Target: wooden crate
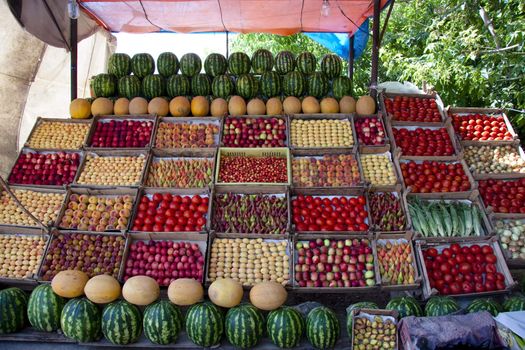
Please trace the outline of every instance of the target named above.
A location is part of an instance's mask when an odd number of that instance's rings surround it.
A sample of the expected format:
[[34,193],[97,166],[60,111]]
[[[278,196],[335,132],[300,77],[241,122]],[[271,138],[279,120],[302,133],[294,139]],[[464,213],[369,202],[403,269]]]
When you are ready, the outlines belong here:
[[[493,207],[485,203],[484,199],[483,201],[483,197],[480,193],[480,197],[483,208],[485,212],[489,216],[494,219],[525,219],[525,213],[510,213],[496,212]],[[520,179],[497,179],[497,181],[503,181],[507,182],[516,181],[524,181]]]
[[[290,129],[289,120],[287,116],[278,116],[256,115],[244,115],[242,116],[228,116],[223,119],[223,122],[221,132],[220,147],[237,148],[237,146],[230,145],[226,146],[223,139],[225,135],[225,130],[226,120],[229,119],[269,119],[274,118],[279,119],[284,121],[285,129],[285,133],[286,137],[284,146],[276,146],[279,147],[290,147]],[[261,146],[257,147],[252,148],[264,148]],[[263,147],[266,148],[276,148],[274,147]]]
[[[467,161],[466,157],[464,157],[466,163],[471,171],[472,175],[475,180],[502,179],[510,179],[525,178],[525,172],[517,172],[495,173],[479,173],[474,171],[474,170]],[[477,144],[470,144],[464,147],[465,151],[470,147],[474,148],[485,147],[495,148],[506,147],[512,147],[517,153],[525,163],[525,154],[523,150],[520,146],[516,145],[496,145],[492,143],[482,143],[478,142]],[[525,164],[522,168],[525,169]]]
[[[387,119],[387,124],[403,126],[404,125],[415,125],[438,126],[442,126],[448,118],[447,113],[440,99],[438,99],[437,94],[430,95],[426,94],[395,93],[390,93],[382,91],[378,96],[379,102],[381,109],[384,113]],[[441,122],[431,122],[419,123],[412,121],[402,121],[393,119],[393,115],[386,110],[385,100],[395,98],[396,96],[407,97],[411,97],[425,99],[431,99],[436,100],[437,107],[441,116]]]
[[[352,117],[354,126],[354,128],[356,131],[355,137],[358,143],[359,154],[378,153],[384,153],[390,151],[391,143],[390,137],[389,137],[387,129],[386,124],[381,113],[369,115],[354,114]],[[356,121],[360,119],[365,119],[368,118],[376,118],[380,122],[383,127],[384,133],[384,140],[383,144],[379,145],[367,145],[361,142],[357,136],[357,132]]]
[[498,237],[502,252],[505,257],[507,263],[510,269],[511,268],[521,269],[525,268],[525,259],[519,258],[512,258],[511,252],[503,247],[502,234],[498,233],[497,221],[502,221],[507,224],[510,221],[519,221],[525,224],[525,219],[496,219],[491,215],[491,223],[494,230],[494,234]]
[[[370,216],[372,223],[372,229],[376,232],[387,234],[401,234],[411,229],[412,227],[412,222],[410,214],[408,208],[407,197],[407,193],[399,188],[399,190],[395,191],[369,191],[367,194],[368,200],[370,207]],[[405,229],[401,231],[387,231],[383,230],[379,227],[378,223],[374,221],[372,217],[371,200],[371,195],[374,193],[391,193],[399,200],[401,208],[405,216]]]
[[[378,316],[382,318],[384,321],[388,319],[393,321],[396,326],[396,330],[398,328],[398,324],[397,320],[399,316],[398,312],[394,310],[376,309],[362,309],[358,308],[358,309],[353,310],[351,315],[352,319],[352,333],[348,336],[350,336],[350,349],[354,349],[358,348],[354,346],[355,322],[357,318],[369,318],[372,322],[374,317]],[[395,339],[396,345],[395,350],[401,348],[398,332],[396,331]]]
[[[395,154],[389,152],[374,153],[370,151],[365,154],[359,154],[359,163],[363,176],[366,186],[370,188],[370,190],[374,191],[378,191],[391,192],[395,191],[399,192],[403,187],[402,178],[398,168],[395,163]],[[396,178],[396,183],[389,185],[381,185],[373,184],[367,181],[364,174],[363,157],[366,156],[373,156],[371,155],[380,156],[385,156],[390,159],[393,173]],[[378,148],[377,151],[381,151]]]
[[[30,147],[30,141],[33,136],[35,132],[42,124],[55,122],[75,124],[84,124],[88,125],[88,131],[85,136],[83,141],[79,148],[69,150],[81,150],[84,144],[86,144],[89,133],[92,123],[93,119],[72,119],[52,118],[48,118],[38,117],[25,143],[24,142],[24,147],[29,148],[38,149],[40,148]],[[52,150],[64,150],[62,149],[49,149]]]

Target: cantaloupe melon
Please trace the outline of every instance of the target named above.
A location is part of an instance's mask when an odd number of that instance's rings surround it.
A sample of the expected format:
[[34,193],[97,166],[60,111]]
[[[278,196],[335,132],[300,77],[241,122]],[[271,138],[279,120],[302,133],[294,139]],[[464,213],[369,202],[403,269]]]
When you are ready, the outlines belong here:
[[135,97],[130,101],[129,106],[129,113],[132,115],[143,115],[148,113],[148,102],[145,98],[139,97]]
[[78,98],[71,101],[70,106],[70,115],[72,119],[88,119],[91,115],[91,104],[88,99]]
[[238,96],[232,96],[229,101],[228,104],[228,108],[230,116],[231,115],[237,116],[238,115],[245,115],[247,110],[246,102],[245,101],[242,97]]
[[95,99],[91,105],[91,113],[93,116],[104,115],[112,115],[113,113],[113,102],[109,99],[104,97],[100,97]]
[[209,114],[209,103],[207,99],[203,96],[197,96],[192,98],[191,105],[191,111],[192,115],[196,117],[203,116],[208,116]]
[[170,114],[174,117],[186,117],[190,114],[191,110],[191,106],[189,101],[186,97],[182,96],[177,96],[170,101],[169,106]]
[[121,287],[119,283],[113,276],[107,275],[99,275],[91,278],[86,284],[84,288],[84,292],[87,298],[93,302],[99,304],[104,304],[109,303],[119,298],[121,291]]
[[250,115],[265,115],[266,113],[266,105],[261,99],[255,98],[251,100],[250,100],[247,105],[247,114]]
[[262,310],[270,311],[278,308],[286,302],[287,296],[287,292],[285,288],[280,284],[276,282],[270,281],[266,281],[257,284],[251,288],[249,296],[251,303],[256,307]]
[[157,300],[160,294],[160,289],[158,284],[153,278],[146,276],[135,276],[128,279],[125,283],[122,289],[122,295],[125,300],[132,304],[137,305],[143,306],[148,305],[152,303]]
[[222,98],[217,98],[212,101],[210,109],[211,113],[212,116],[217,117],[226,115],[228,112],[228,103]]
[[204,291],[202,286],[199,282],[194,279],[186,278],[181,278],[171,282],[168,289],[168,297],[171,302],[177,305],[184,306],[192,305],[202,300],[203,299]]
[[281,100],[277,97],[273,97],[268,100],[266,104],[266,111],[267,115],[281,115],[283,112],[283,106]]
[[128,99],[124,97],[117,99],[114,104],[114,114],[117,115],[128,115],[129,113],[129,103],[130,103]]
[[219,306],[227,308],[231,308],[239,304],[243,296],[243,292],[242,285],[238,282],[232,279],[228,278],[221,278],[216,280],[209,286],[208,291],[208,295],[211,301],[215,304]]
[[371,96],[361,96],[358,100],[356,104],[356,110],[357,114],[365,115],[369,115],[374,114],[376,110],[376,106],[375,101]]
[[355,99],[351,96],[343,96],[339,102],[340,113],[344,113],[347,114],[351,113],[355,113],[356,109],[356,103]]
[[300,114],[302,109],[301,102],[297,97],[294,96],[290,96],[285,99],[283,103],[283,107],[284,113],[289,114]]
[[155,97],[149,102],[148,107],[148,114],[156,114],[157,116],[164,117],[169,113],[169,104],[167,100],[165,98],[161,97]]
[[312,114],[319,113],[321,112],[321,108],[319,102],[316,98],[311,96],[308,96],[303,99],[302,104],[302,112],[305,114]]
[[329,97],[325,97],[321,102],[321,113],[329,114],[338,113],[339,113],[339,104],[336,99]]
[[64,270],[55,275],[51,282],[51,286],[54,293],[60,296],[67,298],[73,298],[78,297],[84,294],[84,288],[89,279],[87,275],[83,272],[78,270]]

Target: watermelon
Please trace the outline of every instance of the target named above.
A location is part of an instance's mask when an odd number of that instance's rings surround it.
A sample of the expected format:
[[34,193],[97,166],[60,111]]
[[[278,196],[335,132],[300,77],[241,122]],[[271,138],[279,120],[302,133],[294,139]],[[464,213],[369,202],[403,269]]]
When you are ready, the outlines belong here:
[[516,295],[510,297],[504,301],[503,305],[503,309],[505,312],[520,311],[525,311],[525,297],[520,295]]
[[341,60],[339,56],[334,54],[328,54],[324,56],[323,57],[321,61],[321,71],[330,79],[332,79],[336,77],[341,75],[342,68],[342,64]]
[[141,81],[137,77],[133,75],[128,75],[130,76],[125,76],[119,79],[118,86],[118,92],[119,96],[128,98],[130,100],[135,97],[141,96],[141,88],[142,90]]
[[418,303],[415,298],[408,296],[404,296],[400,297],[396,297],[390,300],[386,306],[386,310],[394,310],[398,311],[400,318],[411,316],[416,316],[420,317],[423,316],[423,311]]
[[239,76],[249,73],[251,68],[251,62],[249,57],[246,53],[240,52],[233,52],[228,59],[228,69],[231,74]]
[[284,75],[288,73],[293,71],[295,68],[295,59],[294,54],[288,51],[281,51],[276,55],[275,62],[275,69],[279,74]]
[[378,305],[376,303],[372,302],[365,301],[363,302],[358,302],[349,306],[346,310],[347,314],[347,328],[348,334],[352,334],[353,322],[352,315],[353,317],[353,311],[356,309],[379,309]]
[[321,98],[326,96],[328,92],[329,88],[329,82],[325,75],[319,72],[316,72],[308,77],[307,84],[308,85],[307,90],[308,95],[313,96],[317,98]]
[[234,85],[230,76],[226,75],[219,75],[214,78],[212,84],[212,92],[213,96],[218,97],[225,99],[229,96],[233,94],[234,90]]
[[225,330],[228,341],[236,347],[245,348],[250,348],[255,346],[259,342],[263,335],[264,325],[264,318],[261,312],[257,308],[250,304],[243,304],[228,310],[225,319]]
[[207,75],[205,74],[198,74],[194,76],[193,76],[191,80],[191,92],[192,96],[206,96],[210,95],[211,91],[211,86],[210,81]]
[[330,309],[324,306],[320,306],[313,309],[308,313],[306,323],[306,332],[308,340],[315,348],[322,349],[327,349],[334,348],[340,335],[340,326],[336,314]]
[[28,298],[25,292],[18,288],[12,288],[2,289],[0,292],[0,334],[6,334],[15,332],[23,328],[26,323],[26,313],[28,302]]
[[222,54],[216,53],[212,53],[206,57],[204,64],[205,73],[213,77],[225,74],[227,70],[228,66],[228,61]]
[[282,85],[281,77],[278,73],[274,72],[267,72],[262,74],[260,81],[261,88],[261,92],[265,97],[269,98],[281,95]]
[[133,74],[137,76],[139,79],[143,79],[145,76],[153,74],[155,70],[155,63],[154,59],[150,54],[146,53],[138,53],[133,56],[131,60],[131,65]]
[[257,49],[252,56],[251,62],[253,71],[256,74],[260,74],[272,71],[274,63],[274,59],[273,55],[269,50],[263,49]]
[[349,78],[345,76],[341,76],[334,78],[332,82],[332,91],[333,97],[337,98],[335,99],[340,99],[344,96],[350,96],[351,94],[351,82]]
[[188,53],[184,55],[183,55],[180,60],[180,69],[182,74],[189,77],[192,77],[197,74],[201,72],[202,64],[201,60],[199,56],[193,53]]
[[171,98],[179,96],[188,96],[190,93],[190,86],[191,88],[190,82],[186,76],[182,75],[173,75],[168,78],[166,85],[167,94]]
[[249,100],[257,96],[258,91],[259,87],[259,83],[257,79],[253,75],[249,74],[245,74],[238,77],[236,86],[236,90],[239,95],[244,98]]
[[62,310],[67,300],[59,296],[54,293],[50,284],[43,284],[36,287],[30,295],[27,308],[27,314],[30,324],[39,331],[48,332],[53,332],[60,328],[60,318]]
[[179,71],[179,61],[177,57],[174,53],[168,52],[163,52],[158,56],[157,61],[157,69],[160,75],[162,75],[165,79],[175,74]]
[[130,56],[124,53],[115,53],[110,56],[108,63],[108,73],[118,78],[131,74],[131,60]]
[[305,90],[305,84],[306,86],[305,80],[303,74],[297,71],[287,73],[284,77],[283,82],[283,91],[286,96],[293,96],[298,97],[302,96],[302,95]]
[[136,342],[140,336],[142,330],[141,325],[141,314],[137,306],[131,304],[124,300],[119,300],[105,306],[102,315],[102,332],[105,338],[111,343],[119,345],[126,345]]
[[202,302],[191,306],[187,311],[185,323],[187,335],[194,344],[204,347],[214,346],[220,342],[224,329],[224,318],[222,312],[219,307],[210,302]]
[[63,308],[61,315],[61,328],[65,336],[79,342],[89,342],[98,341],[101,336],[101,313],[97,306],[86,298],[76,298],[68,301]]
[[490,312],[493,316],[497,316],[502,310],[501,305],[494,300],[490,298],[481,298],[473,300],[467,307],[466,310],[469,313],[479,312],[482,311],[486,311]]
[[165,84],[166,86],[165,80],[160,74],[156,74],[154,75],[149,75],[144,78],[142,82],[142,92],[143,96],[147,99],[152,99],[156,97],[165,96]]
[[156,344],[166,345],[177,341],[180,332],[183,326],[183,317],[179,307],[167,300],[161,300],[148,306],[144,311],[143,324],[144,333],[147,339]]
[[304,52],[297,56],[297,69],[302,73],[306,75],[309,75],[314,73],[316,69],[316,64],[317,64],[315,55],[309,52]]
[[305,329],[305,322],[303,317],[300,312],[291,307],[283,306],[270,312],[267,321],[267,334],[271,341],[277,346],[281,348],[293,348],[299,344]]
[[446,296],[435,296],[430,298],[425,306],[425,315],[430,317],[433,316],[440,316],[449,315],[460,310],[460,306],[453,298]]
[[116,79],[114,75],[110,74],[106,74],[102,73],[95,76],[92,82],[92,86],[96,97],[110,97],[116,95]]

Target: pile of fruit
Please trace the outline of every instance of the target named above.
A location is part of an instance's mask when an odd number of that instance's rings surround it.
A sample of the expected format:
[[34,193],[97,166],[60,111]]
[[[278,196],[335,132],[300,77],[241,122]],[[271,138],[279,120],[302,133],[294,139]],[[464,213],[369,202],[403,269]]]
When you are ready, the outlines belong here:
[[318,148],[341,147],[351,147],[354,143],[350,120],[330,119],[310,120],[296,119],[292,119],[291,124],[290,137],[292,146],[300,148]]
[[0,237],[0,277],[5,278],[13,278],[18,279],[31,278],[37,274],[45,248],[47,237],[36,235],[20,235],[2,234]]
[[229,117],[225,119],[222,140],[225,147],[286,147],[286,119],[274,117],[270,118],[255,118],[233,117]]
[[424,161],[420,163],[411,161],[399,163],[401,171],[406,187],[411,186],[413,193],[449,192],[459,192],[471,190],[471,185],[469,179],[464,170],[462,163],[458,162],[454,162],[450,163],[433,161]]
[[53,121],[41,121],[35,128],[27,142],[26,146],[35,149],[59,149],[68,150],[79,149],[83,146],[91,125],[88,123],[77,123]]
[[429,98],[412,97],[402,96],[397,96],[393,99],[389,98],[385,98],[384,102],[386,111],[389,115],[392,115],[394,120],[401,121],[426,122],[441,122],[442,118],[435,99]]
[[218,124],[206,122],[160,122],[158,128],[156,136],[155,145],[156,148],[207,148],[217,146],[217,140],[216,139],[220,132]]
[[155,158],[150,165],[148,175],[145,183],[146,187],[192,188],[202,188],[207,186],[212,183],[212,176],[214,163],[214,159],[210,158]]
[[400,285],[415,284],[416,272],[414,257],[411,243],[405,239],[393,240],[379,239],[377,242],[377,253],[382,284],[389,285]]
[[66,209],[63,215],[60,219],[59,227],[64,229],[86,231],[95,231],[100,232],[117,230],[121,231],[128,229],[128,222],[131,217],[131,213],[133,206],[133,198],[128,195],[121,196],[101,195],[91,195],[72,193],[69,197]]
[[337,155],[325,155],[321,157],[294,157],[292,161],[292,168],[293,182],[296,187],[334,187],[357,186],[361,183],[359,167],[355,156],[350,154],[341,154]]
[[393,164],[389,154],[381,154],[377,155],[373,154],[368,154],[366,155],[361,155],[361,165],[363,170],[363,174],[364,180],[368,182],[374,186],[394,186],[397,182],[397,177],[395,173]]
[[287,171],[288,167],[287,158],[271,156],[261,156],[257,157],[243,156],[229,156],[221,155],[219,169],[218,182],[225,183],[288,183],[289,180]]
[[501,246],[504,251],[508,252],[510,258],[515,259],[520,259],[525,260],[525,224],[524,220],[498,220],[495,224],[496,235],[499,235]]
[[88,154],[85,161],[82,171],[77,181],[78,184],[85,185],[112,186],[135,186],[140,185],[143,171],[146,163],[146,157],[142,155],[132,156],[99,156],[92,154]]
[[46,186],[61,186],[71,184],[74,180],[80,163],[81,155],[78,153],[67,153],[63,152],[49,153],[23,152],[20,155],[12,169],[8,180],[12,184],[37,185]]
[[389,232],[390,231],[404,231],[406,227],[406,216],[402,207],[400,200],[396,194],[389,192],[374,192],[369,195],[370,209],[370,213],[372,221],[379,231]]
[[295,280],[299,287],[370,287],[376,285],[374,267],[374,257],[371,242],[366,239],[348,239],[344,240],[330,239],[320,239],[306,241],[300,241],[296,243],[297,259],[295,263]]
[[384,127],[382,122],[379,117],[367,117],[363,118],[355,118],[355,127],[359,143],[364,145],[371,146],[375,146],[384,145],[386,142],[385,138],[386,136]]
[[150,195],[143,195],[140,200],[135,217],[133,222],[132,231],[157,232],[192,232],[205,230],[206,224],[206,218],[208,210],[209,198],[205,196],[198,195],[188,196],[175,195],[167,193],[157,193]]
[[327,196],[313,196],[300,194],[292,200],[292,221],[295,226],[295,230],[299,232],[314,231],[356,231],[360,232],[369,230],[368,219],[367,205],[365,196],[352,197],[338,196],[329,197]]
[[525,174],[525,161],[520,154],[517,148],[510,146],[483,146],[479,147],[475,146],[470,146],[464,148],[464,158],[473,174],[492,174],[515,173],[520,173]]
[[485,206],[490,206],[496,213],[520,213],[525,214],[525,179],[520,179],[516,180],[485,180],[479,181],[479,188],[480,194],[484,202]]
[[[54,225],[62,205],[65,197],[64,193],[39,192],[30,190],[18,189],[13,189],[12,193],[25,208],[44,225]],[[18,205],[5,190],[0,196],[0,224],[27,226],[37,226],[37,223],[32,220]]]
[[355,317],[353,322],[354,326],[353,341],[353,348],[357,350],[372,350],[376,349],[393,350],[397,349],[397,327],[394,319],[391,317],[386,318],[382,316],[367,316],[367,314],[362,313],[359,317]]
[[454,146],[446,128],[431,129],[429,128],[417,128],[413,130],[405,128],[392,128],[393,134],[397,147],[400,148],[404,156],[450,156],[455,154]]
[[208,276],[210,281],[214,281],[219,278],[231,278],[241,283],[246,286],[250,286],[263,281],[274,281],[284,285],[288,283],[290,278],[290,265],[288,249],[288,242],[284,240],[264,240],[260,238],[255,239],[241,238],[232,239],[228,238],[217,238],[212,242]]
[[116,120],[115,119],[108,121],[97,121],[94,132],[91,138],[91,147],[106,148],[144,148],[149,146],[153,129],[153,121],[127,120]]
[[470,114],[466,115],[452,114],[451,116],[454,128],[456,132],[462,140],[483,141],[512,141],[513,139],[512,135],[509,131],[502,115],[498,116],[481,114]]

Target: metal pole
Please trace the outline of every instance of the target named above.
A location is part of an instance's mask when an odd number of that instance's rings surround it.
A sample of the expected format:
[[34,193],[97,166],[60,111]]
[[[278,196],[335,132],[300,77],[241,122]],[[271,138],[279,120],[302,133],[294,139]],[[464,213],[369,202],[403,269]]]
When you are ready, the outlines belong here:
[[353,86],[354,66],[354,34],[350,37],[349,42],[349,61],[348,74],[350,81],[350,94],[353,95]]
[[229,33],[227,30],[226,35],[226,58],[230,57],[229,56]]
[[373,26],[373,35],[372,58],[371,74],[370,89],[370,95],[374,98],[376,98],[377,94],[378,72],[379,58],[379,52],[380,44],[379,40],[380,22],[380,0],[374,0]]
[[77,19],[70,19],[70,43],[71,49],[70,53],[71,67],[71,100],[77,99],[77,43],[78,45],[77,38]]

